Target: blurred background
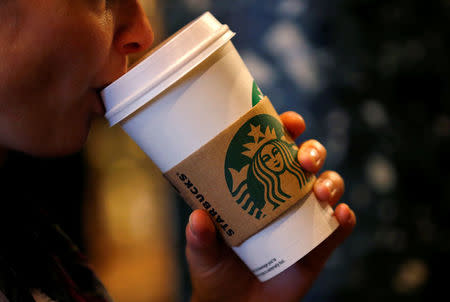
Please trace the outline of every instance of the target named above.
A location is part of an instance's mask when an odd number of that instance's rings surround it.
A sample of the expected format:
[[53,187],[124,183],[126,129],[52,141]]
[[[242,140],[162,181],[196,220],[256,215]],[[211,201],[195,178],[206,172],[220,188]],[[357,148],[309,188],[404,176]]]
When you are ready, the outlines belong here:
[[[318,138],[329,151],[324,169],[338,170],[346,181],[346,192],[343,198],[357,213],[358,223],[353,235],[335,252],[304,301],[425,301],[446,294],[446,278],[450,245],[449,215],[450,211],[449,175],[450,137],[450,44],[450,2],[446,0],[423,1],[411,0],[378,1],[374,0],[242,0],[230,1],[208,0],[142,0],[156,34],[156,45],[187,23],[207,10],[237,33],[233,41],[264,93],[269,96],[278,111],[294,110],[304,115],[308,129],[298,142],[311,138]],[[36,199],[45,199],[62,226],[87,255],[116,302],[173,301],[189,301],[190,288],[184,255],[184,228],[190,211],[175,194],[154,165],[119,127],[109,128],[105,120],[96,120],[85,150],[73,156],[61,159],[41,160],[10,152],[5,159],[7,165],[14,168],[20,181]]]

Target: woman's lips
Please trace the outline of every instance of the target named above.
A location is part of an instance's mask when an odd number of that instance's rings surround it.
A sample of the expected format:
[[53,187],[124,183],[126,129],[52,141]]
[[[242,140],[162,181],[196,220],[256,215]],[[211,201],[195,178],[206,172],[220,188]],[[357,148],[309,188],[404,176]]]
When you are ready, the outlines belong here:
[[94,112],[104,116],[106,112],[106,110],[101,93],[105,88],[111,84],[111,82],[108,82],[94,89],[95,95],[96,96],[95,107]]
[[101,91],[101,89],[96,89],[95,94],[95,98],[93,106],[93,110],[95,114],[96,113],[102,116],[104,116],[106,112],[106,110],[100,93]]

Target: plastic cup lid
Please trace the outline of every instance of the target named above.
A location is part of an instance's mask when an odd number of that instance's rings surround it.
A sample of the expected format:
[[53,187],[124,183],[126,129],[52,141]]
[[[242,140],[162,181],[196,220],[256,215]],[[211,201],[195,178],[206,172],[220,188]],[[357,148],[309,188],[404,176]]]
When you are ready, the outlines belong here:
[[227,26],[221,24],[211,13],[207,12],[184,27],[175,34],[149,53],[146,58],[117,80],[105,88],[101,93],[106,109],[105,117],[109,120],[111,126],[119,122],[137,110],[173,84],[202,62],[231,39],[235,34]]

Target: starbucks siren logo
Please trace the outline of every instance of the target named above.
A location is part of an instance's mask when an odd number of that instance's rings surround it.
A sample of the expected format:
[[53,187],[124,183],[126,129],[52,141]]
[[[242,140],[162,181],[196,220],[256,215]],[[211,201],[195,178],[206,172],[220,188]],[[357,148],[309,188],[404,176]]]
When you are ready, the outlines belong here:
[[301,166],[296,160],[298,149],[293,140],[285,136],[282,124],[273,116],[266,114],[260,114],[250,119],[237,131],[228,148],[225,164],[225,175],[228,188],[237,204],[251,216],[259,220],[264,218],[269,211],[274,211],[282,204],[298,196],[301,190],[310,180],[310,176],[304,173]]

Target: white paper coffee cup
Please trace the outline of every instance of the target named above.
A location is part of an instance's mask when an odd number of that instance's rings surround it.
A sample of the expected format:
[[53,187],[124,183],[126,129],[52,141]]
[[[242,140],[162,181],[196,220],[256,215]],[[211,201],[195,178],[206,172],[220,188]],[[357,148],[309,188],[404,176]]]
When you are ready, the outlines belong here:
[[[111,125],[119,124],[164,173],[170,170],[235,122],[252,108],[253,78],[230,40],[234,35],[227,26],[219,23],[210,13],[206,13],[189,24],[165,42],[131,70],[105,89],[102,94],[107,111],[106,116]],[[337,228],[338,224],[329,205],[319,203],[311,193],[305,201],[296,205],[274,222],[233,249],[261,281],[265,281],[275,276],[295,263],[325,239]]]

